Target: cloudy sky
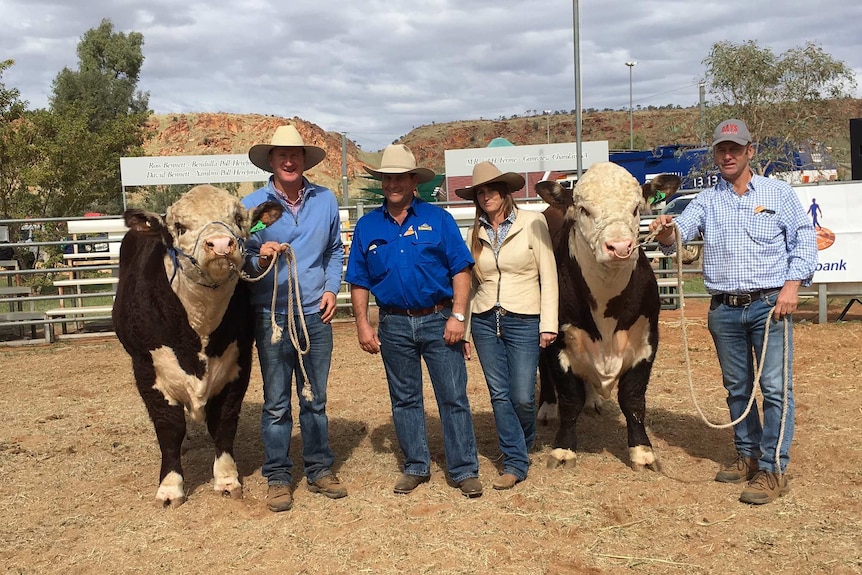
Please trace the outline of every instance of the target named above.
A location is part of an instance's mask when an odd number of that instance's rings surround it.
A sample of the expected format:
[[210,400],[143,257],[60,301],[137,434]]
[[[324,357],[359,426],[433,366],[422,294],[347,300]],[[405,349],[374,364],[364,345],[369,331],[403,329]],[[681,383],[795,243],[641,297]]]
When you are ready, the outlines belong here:
[[[327,130],[343,132],[367,150],[378,150],[421,124],[525,114],[529,110],[574,110],[573,2],[569,0],[218,0],[179,2],[172,0],[0,0],[0,60],[13,59],[16,64],[0,78],[7,88],[17,88],[31,109],[46,107],[53,77],[64,67],[77,68],[76,47],[82,35],[108,17],[117,31],[143,33],[145,60],[138,87],[150,93],[150,108],[157,113],[215,112],[268,114],[303,118]],[[629,69],[624,62],[638,61],[632,70],[633,105],[698,104],[698,80],[705,74],[702,62],[716,41],[739,43],[752,40],[778,54],[812,41],[856,71],[862,73],[862,3],[857,0],[786,0],[780,3],[751,0],[580,0],[578,14],[583,107],[629,109]]]

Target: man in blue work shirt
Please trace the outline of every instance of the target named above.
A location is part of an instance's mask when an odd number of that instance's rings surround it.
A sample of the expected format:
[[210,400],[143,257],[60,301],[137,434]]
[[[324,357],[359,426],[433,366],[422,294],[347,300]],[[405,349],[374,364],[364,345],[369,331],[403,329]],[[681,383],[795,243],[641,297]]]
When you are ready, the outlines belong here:
[[[814,230],[794,190],[787,183],[753,174],[750,165],[754,152],[748,127],[741,120],[731,119],[719,124],[714,133],[713,152],[721,177],[717,185],[699,193],[674,222],[684,243],[702,234],[704,238],[703,263],[704,284],[712,297],[707,323],[715,344],[732,421],[740,420],[734,427],[736,460],[717,474],[716,482],[747,483],[740,496],[741,501],[753,504],[769,503],[790,490],[785,474],[794,428],[792,313],[798,306],[798,287],[810,285],[818,261]],[[665,253],[673,253],[674,229],[671,215],[661,215],[649,226],[652,231],[662,229],[656,237]],[[756,402],[746,417],[742,418],[754,389],[754,377],[768,327],[768,344],[761,368],[760,386],[764,398],[762,423]],[[784,329],[789,330],[788,345],[784,345]],[[773,321],[767,326],[771,310]]]
[[[450,478],[468,498],[482,495],[482,486],[478,478],[478,459],[472,416],[466,390],[467,378],[464,354],[465,315],[468,304],[472,258],[452,215],[415,197],[417,184],[432,180],[435,172],[417,166],[412,152],[404,145],[390,145],[384,151],[379,170],[365,168],[368,173],[381,181],[385,200],[382,206],[361,217],[355,226],[345,279],[351,286],[351,299],[361,348],[368,353],[381,353],[387,377],[396,434],[404,456],[404,471],[394,485],[394,493],[406,494],[430,479],[430,459],[424,413],[421,360],[425,361],[432,383],[442,424],[445,455]],[[368,318],[369,291],[374,295],[379,309],[379,323],[376,333]]]

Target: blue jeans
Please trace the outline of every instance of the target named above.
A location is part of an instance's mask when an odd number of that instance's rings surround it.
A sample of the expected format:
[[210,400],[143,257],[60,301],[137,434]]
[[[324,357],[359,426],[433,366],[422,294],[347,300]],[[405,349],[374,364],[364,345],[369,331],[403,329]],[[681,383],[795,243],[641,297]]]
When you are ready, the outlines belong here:
[[428,447],[423,396],[421,358],[425,361],[435,395],[442,426],[446,463],[451,480],[457,483],[471,477],[478,477],[478,458],[472,416],[466,390],[467,376],[462,343],[447,345],[443,339],[445,325],[451,311],[447,309],[421,317],[412,317],[387,313],[381,309],[379,315],[378,335],[381,345],[381,354],[386,372],[396,434],[405,459],[404,474],[428,477],[430,473],[430,452]]
[[[760,384],[763,400],[763,416],[762,423],[756,400],[747,417],[734,427],[734,441],[737,453],[759,459],[759,468],[766,471],[783,472],[789,462],[789,451],[794,432],[795,408],[792,384],[793,345],[792,340],[792,318],[780,321],[772,321],[769,327],[767,347]],[[728,393],[727,402],[732,420],[739,418],[744,412],[754,388],[754,378],[763,347],[766,317],[776,302],[778,292],[774,292],[742,307],[734,307],[713,303],[708,315],[708,325],[715,344],[724,384]],[[788,362],[786,373],[784,363],[784,334],[785,322],[790,331],[787,350]],[[779,462],[776,462],[776,449],[782,429],[782,411],[785,416],[781,441]],[[787,388],[787,402],[783,399],[785,380]]]
[[508,314],[499,316],[500,337],[497,336],[497,313],[493,311],[472,315],[472,340],[481,363],[490,395],[500,447],[503,457],[503,472],[514,474],[520,481],[526,478],[529,466],[528,450],[532,447],[536,433],[536,403],[535,398],[536,378],[539,356],[539,315]]
[[[333,346],[332,326],[322,322],[319,313],[304,315],[311,346],[308,355],[301,356],[292,344],[288,334],[285,314],[276,314],[277,324],[284,330],[281,342],[271,343],[272,327],[269,313],[258,312],[256,319],[255,336],[263,382],[263,401],[261,428],[265,459],[262,468],[262,474],[270,485],[291,485],[293,464],[289,456],[293,422],[291,410],[291,395],[292,381],[295,375],[299,409],[299,420],[303,449],[304,471],[309,484],[330,473],[335,457],[329,445],[327,416],[325,411],[327,384]],[[299,364],[300,356],[304,364],[314,398],[311,403],[302,397],[301,390],[306,384]],[[302,333],[298,326],[300,346],[307,346]]]

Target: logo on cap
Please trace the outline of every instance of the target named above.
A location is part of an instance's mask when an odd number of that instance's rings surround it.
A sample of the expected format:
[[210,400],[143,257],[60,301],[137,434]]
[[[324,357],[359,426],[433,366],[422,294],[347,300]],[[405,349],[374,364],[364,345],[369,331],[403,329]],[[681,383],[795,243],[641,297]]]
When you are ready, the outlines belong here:
[[739,130],[738,126],[735,124],[727,124],[721,129],[721,133],[724,134],[738,134]]

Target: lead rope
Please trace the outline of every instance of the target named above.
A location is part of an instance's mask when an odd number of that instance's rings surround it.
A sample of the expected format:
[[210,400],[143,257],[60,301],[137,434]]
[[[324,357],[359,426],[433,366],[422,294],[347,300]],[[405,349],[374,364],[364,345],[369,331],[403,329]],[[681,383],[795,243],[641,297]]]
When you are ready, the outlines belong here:
[[[304,316],[300,309],[299,322],[306,345],[303,349],[301,345],[297,328],[295,315],[293,311],[294,303],[300,301],[300,297],[296,256],[291,244],[281,243],[285,248],[285,258],[288,266],[287,283],[288,296],[287,309],[287,326],[290,342],[299,354],[298,361],[305,384],[301,392],[303,397],[310,402],[314,400],[310,382],[304,363],[304,357],[310,352],[310,342]],[[276,323],[276,309],[278,281],[278,257],[273,257],[268,267],[257,277],[250,276],[244,272],[240,271],[240,278],[248,282],[255,283],[260,281],[273,270],[275,275],[272,292],[270,311],[270,319],[272,332],[271,341],[274,344],[282,340],[284,330]]]
[[[681,236],[677,227],[675,231],[676,244],[677,284],[679,299],[680,318],[685,361],[689,389],[691,398],[698,413],[705,424],[711,428],[722,429],[732,427],[744,420],[749,414],[756,397],[756,386],[753,384],[749,401],[743,414],[734,421],[724,424],[717,424],[710,421],[706,416],[698,403],[694,390],[684,309],[682,270],[682,245]],[[779,476],[783,476],[780,459],[780,448],[784,437],[789,393],[789,384],[787,375],[789,371],[789,324],[786,317],[781,320],[784,324],[783,384],[782,397],[782,410],[780,422],[779,434],[775,451],[775,459]],[[757,366],[754,383],[760,383],[769,337],[769,327],[774,311],[774,307],[769,310],[765,323],[765,328],[760,360]],[[661,227],[654,232],[650,233],[641,245],[653,242]]]

